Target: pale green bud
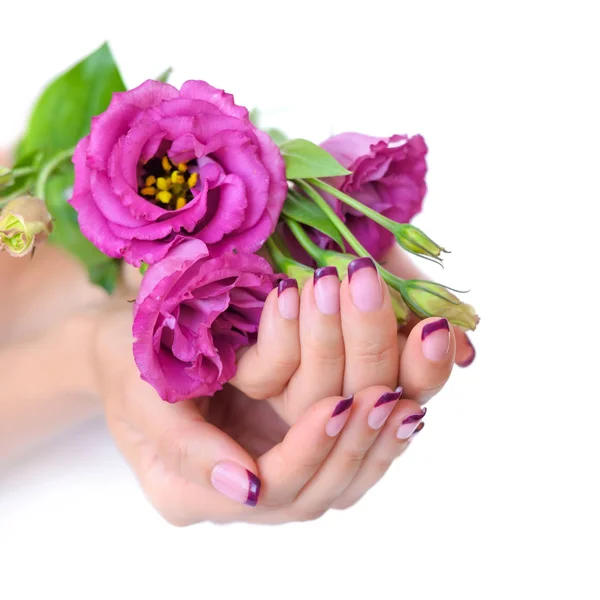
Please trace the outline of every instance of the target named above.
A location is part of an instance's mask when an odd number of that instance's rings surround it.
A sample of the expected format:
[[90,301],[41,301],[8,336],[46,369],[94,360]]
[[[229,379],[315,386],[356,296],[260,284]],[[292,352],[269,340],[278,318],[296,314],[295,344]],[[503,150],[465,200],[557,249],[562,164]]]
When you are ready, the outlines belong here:
[[432,240],[420,229],[410,224],[398,224],[394,229],[396,239],[400,246],[410,253],[424,257],[429,257],[439,259],[440,254],[447,251]]
[[52,230],[52,217],[48,212],[43,201],[37,198],[24,196],[13,200],[6,205],[0,214],[0,250],[6,250],[11,256],[18,257],[25,256],[33,250],[34,246],[44,242]]
[[336,266],[340,279],[343,279],[347,274],[349,263],[358,258],[357,256],[344,253],[341,253],[329,250],[323,250],[319,257],[318,263],[320,267],[331,266]]
[[398,323],[400,326],[405,325],[407,321],[411,311],[406,304],[400,292],[390,286],[387,287],[389,291],[392,303],[392,307]]

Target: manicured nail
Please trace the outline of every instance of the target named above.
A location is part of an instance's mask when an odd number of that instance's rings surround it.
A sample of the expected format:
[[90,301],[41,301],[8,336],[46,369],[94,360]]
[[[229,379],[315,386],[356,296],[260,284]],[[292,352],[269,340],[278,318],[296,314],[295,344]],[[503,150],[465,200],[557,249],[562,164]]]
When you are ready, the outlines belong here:
[[422,345],[422,350],[425,357],[432,361],[440,361],[447,355],[450,345],[450,336],[449,323],[447,319],[443,318],[428,323],[423,327],[421,335]]
[[297,279],[289,278],[280,282],[278,286],[278,307],[280,315],[285,319],[290,320],[294,320],[298,318],[299,314],[299,296]]
[[402,388],[398,388],[395,392],[391,392],[385,393],[379,398],[374,406],[371,410],[368,416],[368,424],[371,429],[378,430],[383,426],[391,413],[402,393]]
[[340,309],[340,300],[339,296],[340,284],[337,268],[333,266],[329,266],[316,269],[314,276],[314,295],[316,304],[320,312],[324,314],[333,315],[338,313]]
[[350,286],[350,294],[353,302],[357,309],[362,312],[369,312],[377,310],[381,307],[383,299],[382,289],[378,273],[374,261],[368,257],[362,257],[351,262],[348,267],[348,279]]
[[349,397],[338,402],[333,411],[331,416],[326,425],[326,432],[328,436],[333,437],[338,435],[348,420],[350,413],[350,408],[353,402],[353,396]]
[[256,475],[239,464],[229,461],[221,461],[214,466],[211,475],[211,481],[216,490],[233,500],[253,507],[257,504],[261,486],[261,481]]
[[423,425],[421,422],[427,411],[424,407],[421,412],[409,415],[403,420],[401,425],[397,428],[396,437],[401,440],[408,439],[417,429],[421,430]]
[[471,350],[471,354],[468,357],[468,358],[460,362],[456,362],[458,366],[463,368],[467,367],[472,364],[475,358],[476,354],[475,348],[474,347],[471,341],[467,335],[465,335],[465,337]]
[[424,428],[425,424],[425,422],[420,422],[414,432],[407,441],[407,443],[411,443],[420,431]]

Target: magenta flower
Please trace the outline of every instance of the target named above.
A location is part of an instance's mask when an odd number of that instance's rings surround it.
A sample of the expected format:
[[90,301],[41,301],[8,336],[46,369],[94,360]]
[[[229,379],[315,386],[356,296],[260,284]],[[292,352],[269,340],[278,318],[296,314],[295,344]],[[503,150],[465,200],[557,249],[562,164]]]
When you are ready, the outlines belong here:
[[[389,138],[377,138],[357,133],[342,133],[327,140],[320,145],[337,159],[352,174],[327,180],[333,186],[396,222],[407,223],[420,212],[426,191],[425,177],[427,169],[426,161],[427,147],[422,136],[395,135]],[[357,238],[377,260],[394,244],[394,236],[388,231],[328,194],[323,195],[344,220]],[[336,246],[319,235],[320,245]]]
[[267,296],[274,286],[277,278],[266,260],[254,254],[228,252],[216,258],[206,258],[207,249],[203,242],[190,238],[171,249],[164,259],[147,269],[136,301],[133,327],[135,359],[143,379],[152,385],[165,401],[174,402],[192,397],[211,395],[220,389],[236,372],[235,351],[255,341],[260,317]]
[[147,81],[135,89],[115,94],[107,111],[92,120],[91,133],[80,141],[74,154],[75,174],[74,194],[71,202],[78,212],[80,227],[85,236],[107,255],[125,260],[138,267],[141,261],[150,264],[157,262],[175,245],[190,236],[208,245],[212,256],[234,249],[250,253],[260,248],[275,228],[287,190],[284,162],[278,148],[266,134],[256,129],[251,123],[246,109],[235,104],[232,96],[201,81],[187,81],[179,91],[171,85],[154,81]]

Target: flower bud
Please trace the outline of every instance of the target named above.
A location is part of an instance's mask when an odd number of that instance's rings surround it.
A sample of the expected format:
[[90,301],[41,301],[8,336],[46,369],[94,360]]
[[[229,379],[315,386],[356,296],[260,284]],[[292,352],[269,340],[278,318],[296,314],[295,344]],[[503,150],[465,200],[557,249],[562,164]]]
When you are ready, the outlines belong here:
[[347,273],[349,263],[358,258],[356,255],[347,254],[329,250],[323,250],[319,257],[318,263],[320,267],[331,266],[336,266],[340,279],[343,279]]
[[470,330],[474,330],[479,322],[479,318],[471,305],[463,303],[445,287],[439,284],[427,281],[417,280],[406,280],[402,287],[402,296],[413,312],[422,317],[429,317],[433,316],[446,317],[451,323]]
[[418,228],[410,224],[398,224],[394,231],[397,241],[402,248],[411,253],[419,256],[435,258],[439,259],[440,254],[447,251],[432,240],[422,231]]
[[406,304],[400,292],[388,285],[388,289],[390,294],[392,305],[397,321],[400,326],[404,325],[407,321],[410,314],[410,310]]
[[11,256],[20,257],[24,256],[31,252],[35,245],[43,243],[52,230],[52,217],[48,212],[43,201],[37,198],[24,196],[13,200],[6,205],[0,214],[0,250],[6,250]]
[[292,278],[297,279],[299,291],[301,291],[304,285],[314,274],[314,270],[292,259],[286,257],[286,258],[281,265],[281,270],[286,274],[288,278]]

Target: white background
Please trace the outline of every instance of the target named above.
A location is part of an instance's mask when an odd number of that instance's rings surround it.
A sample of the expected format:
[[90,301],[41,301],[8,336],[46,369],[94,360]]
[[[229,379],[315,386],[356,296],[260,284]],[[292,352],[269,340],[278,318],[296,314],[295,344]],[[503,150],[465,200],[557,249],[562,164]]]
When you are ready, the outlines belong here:
[[454,287],[469,287],[483,322],[473,338],[479,353],[473,367],[455,374],[446,390],[431,403],[425,431],[379,486],[352,510],[329,514],[317,522],[276,527],[202,525],[180,531],[163,523],[147,504],[101,422],[93,423],[0,476],[0,598],[10,600],[49,598],[75,599],[365,598],[600,598],[598,496],[600,401],[598,390],[599,320],[597,229],[599,186],[598,20],[592,16],[593,2],[307,2],[127,2],[4,4],[0,16],[0,144],[16,139],[36,94],[47,79],[109,39],[130,87],[174,65],[173,83],[198,77],[234,93],[239,103],[263,108],[265,123],[318,142],[334,131],[357,130],[373,135],[422,132],[430,147],[429,195],[418,224],[452,250],[445,272],[428,271]]

